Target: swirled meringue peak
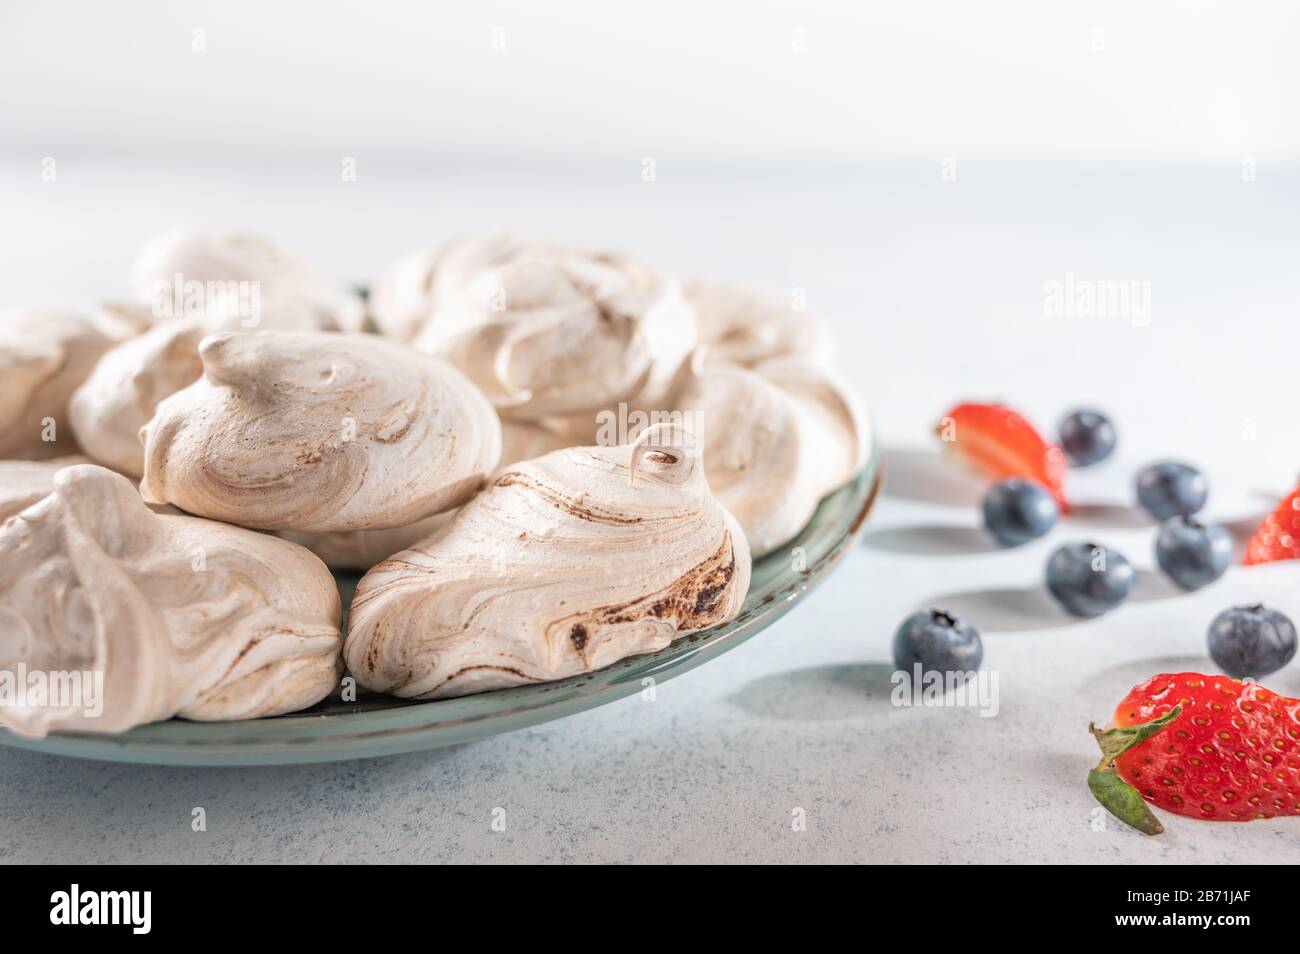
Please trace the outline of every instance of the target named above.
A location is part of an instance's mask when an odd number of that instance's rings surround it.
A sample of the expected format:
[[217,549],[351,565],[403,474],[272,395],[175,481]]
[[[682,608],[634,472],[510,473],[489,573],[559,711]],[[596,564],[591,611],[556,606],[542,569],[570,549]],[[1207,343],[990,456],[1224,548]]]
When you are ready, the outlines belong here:
[[73,449],[72,434],[67,425],[67,404],[74,390],[84,381],[103,352],[140,329],[124,318],[105,311],[87,315],[51,309],[11,309],[0,311],[0,457],[42,458],[68,453]]
[[721,504],[733,514],[744,529],[755,557],[766,555],[793,539],[809,522],[821,498],[843,485],[862,467],[871,446],[865,411],[853,387],[828,368],[803,358],[780,358],[764,362],[751,370],[735,366],[695,367],[674,403],[701,434],[701,451],[710,486]]
[[740,609],[750,581],[750,555],[743,531],[710,493],[688,437],[668,428],[651,428],[635,446],[567,448],[509,468],[459,512],[442,531],[373,568],[360,582],[351,611],[344,656],[351,671],[365,687],[406,697],[439,698],[556,679],[600,668],[623,657],[660,650],[679,637],[735,618]]
[[216,333],[199,344],[204,376],[160,403],[143,433],[145,457],[141,492],[149,503],[171,503],[191,513],[258,528],[313,531],[378,529],[405,526],[462,503],[480,487],[501,456],[501,428],[492,407],[464,376],[444,362],[377,336],[298,332]]
[[[575,415],[589,422],[596,411],[626,400],[652,404],[662,398],[696,339],[694,315],[674,282],[665,280],[638,262],[612,253],[582,251],[511,233],[456,241],[441,249],[421,280],[424,293],[411,292],[402,299],[409,303],[423,297],[428,315],[415,339],[416,347],[449,359],[476,383],[505,417],[528,420],[550,415]],[[417,305],[409,305],[406,316],[388,322],[406,328]]]
[[98,466],[67,466],[56,474],[52,494],[0,525],[0,687],[8,681],[6,704],[0,706],[0,723],[23,735],[39,737],[56,730],[114,732],[176,715],[195,720],[242,719],[294,711],[317,702],[333,689],[340,674],[340,597],[330,573],[312,554],[284,540],[212,521],[151,513],[127,479]]
[[138,479],[143,472],[143,448],[139,434],[160,401],[198,379],[203,371],[197,345],[213,329],[211,321],[200,318],[180,318],[162,323],[112,348],[98,361],[89,377],[74,391],[69,406],[69,418],[79,446],[98,462]]
[[829,361],[831,356],[830,338],[823,324],[792,301],[786,301],[778,296],[743,287],[712,282],[694,281],[686,284],[684,291],[686,299],[695,310],[704,360],[709,364],[735,364],[751,368],[767,359],[784,356],[801,355],[821,363]]
[[138,302],[148,306],[156,320],[186,316],[237,321],[243,329],[284,330],[361,331],[365,320],[365,307],[359,297],[316,270],[310,263],[267,238],[245,233],[181,229],[153,237],[141,249],[132,268],[131,289]]

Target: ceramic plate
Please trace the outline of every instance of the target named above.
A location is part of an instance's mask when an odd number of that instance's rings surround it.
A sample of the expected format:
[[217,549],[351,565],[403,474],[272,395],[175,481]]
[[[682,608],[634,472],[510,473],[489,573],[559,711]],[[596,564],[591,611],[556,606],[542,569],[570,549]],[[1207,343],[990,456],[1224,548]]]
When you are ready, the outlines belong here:
[[[190,722],[178,719],[141,726],[119,735],[63,734],[40,740],[22,739],[0,729],[0,743],[55,754],[123,762],[181,765],[238,765],[302,763],[372,757],[438,747],[473,740],[556,719],[637,693],[650,680],[661,683],[729,650],[774,623],[828,575],[858,537],[879,489],[879,461],[875,454],[855,480],[822,502],[810,523],[793,543],[757,562],[743,610],[735,621],[681,638],[659,653],[628,657],[598,671],[557,681],[435,701],[408,701],[380,695],[362,695],[354,704],[329,699],[308,710],[280,717],[232,722]],[[341,576],[339,582],[346,606],[358,577]],[[794,548],[803,548],[796,563]]]

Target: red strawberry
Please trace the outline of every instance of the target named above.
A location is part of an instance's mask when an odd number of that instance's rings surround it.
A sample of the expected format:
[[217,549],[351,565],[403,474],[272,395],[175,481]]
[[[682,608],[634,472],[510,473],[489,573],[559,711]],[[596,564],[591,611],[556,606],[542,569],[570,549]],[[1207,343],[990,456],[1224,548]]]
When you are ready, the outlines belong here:
[[935,429],[936,434],[966,462],[997,480],[1016,477],[1037,482],[1052,493],[1063,513],[1069,510],[1063,492],[1067,461],[1061,448],[1044,440],[1028,421],[1014,410],[998,404],[965,403],[952,408]]
[[1300,486],[1297,486],[1259,526],[1248,542],[1243,562],[1248,565],[1284,560],[1300,559]]
[[1214,821],[1241,821],[1285,815],[1300,815],[1300,701],[1225,676],[1182,673],[1156,675],[1134,688],[1117,707],[1114,718],[1116,728],[1102,731],[1092,728],[1104,755],[1088,783],[1099,801],[1120,819],[1151,835],[1163,830],[1142,800],[1180,815]]

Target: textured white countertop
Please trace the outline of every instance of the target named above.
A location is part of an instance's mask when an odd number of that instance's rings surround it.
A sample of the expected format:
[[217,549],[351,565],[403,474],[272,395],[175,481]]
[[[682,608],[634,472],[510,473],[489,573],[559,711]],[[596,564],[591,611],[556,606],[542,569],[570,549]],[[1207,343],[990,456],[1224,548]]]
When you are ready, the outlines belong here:
[[[1260,165],[1256,181],[1243,181],[1240,166],[960,165],[955,182],[942,179],[941,166],[680,168],[661,156],[655,183],[641,182],[639,158],[595,168],[387,168],[360,158],[356,183],[339,182],[337,157],[183,170],[61,156],[56,182],[42,182],[40,155],[0,165],[0,242],[5,304],[80,304],[122,293],[132,252],[149,233],[176,224],[257,227],[302,250],[338,276],[361,280],[407,249],[482,225],[515,224],[632,249],[669,270],[806,289],[810,306],[837,328],[842,361],[871,403],[886,466],[886,488],[861,544],[807,603],[739,649],[660,687],[653,703],[634,697],[557,722],[453,749],[336,765],[208,770],[95,764],[0,748],[0,861],[459,861],[1294,862],[1300,843],[1297,819],[1214,825],[1165,816],[1166,833],[1152,840],[1097,818],[1083,779],[1095,758],[1087,721],[1106,718],[1130,685],[1160,670],[1205,669],[1204,628],[1221,607],[1260,600],[1300,620],[1300,564],[1234,569],[1209,589],[1185,596],[1148,571],[1129,605],[1099,620],[1075,621],[1054,608],[1040,589],[1042,563],[1056,541],[1085,536],[1118,548],[1149,571],[1153,529],[1128,508],[1133,470],[1150,459],[1178,455],[1205,468],[1213,483],[1209,514],[1243,535],[1300,473],[1295,354],[1300,297],[1300,168]],[[1049,428],[1069,406],[1094,403],[1114,415],[1122,440],[1116,458],[1072,480],[1081,513],[1044,540],[1011,552],[993,548],[978,530],[978,486],[936,458],[927,427],[961,398],[1006,400]],[[901,709],[889,704],[889,643],[896,624],[913,609],[935,604],[966,615],[985,634],[985,667],[998,674],[1000,712],[991,719],[965,708]],[[1151,319],[1048,317],[1043,284],[1076,279],[1150,281]],[[1300,696],[1300,661],[1264,684]],[[206,809],[207,832],[191,831],[192,809]],[[505,831],[491,830],[496,808],[504,809]]]

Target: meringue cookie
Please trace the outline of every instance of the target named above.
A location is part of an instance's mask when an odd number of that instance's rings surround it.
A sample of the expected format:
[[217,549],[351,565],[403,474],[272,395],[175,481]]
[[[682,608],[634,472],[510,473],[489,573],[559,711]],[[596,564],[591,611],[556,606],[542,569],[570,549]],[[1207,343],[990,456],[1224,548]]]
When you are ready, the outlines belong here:
[[308,549],[332,569],[363,572],[395,554],[414,545],[442,528],[457,511],[441,513],[409,525],[385,529],[323,532],[277,531],[278,535]]
[[626,656],[660,650],[680,636],[734,619],[750,584],[750,555],[743,531],[710,494],[698,458],[682,449],[689,441],[663,442],[664,429],[654,427],[637,446],[568,448],[508,469],[433,536],[373,568],[358,584],[344,650],[348,667],[363,686],[405,697],[440,698],[562,678],[600,668]]
[[434,307],[433,292],[441,249],[425,249],[402,257],[392,264],[376,281],[367,300],[367,306],[372,320],[380,333],[404,341],[411,341],[432,315]]
[[90,373],[99,357],[117,342],[134,333],[138,328],[123,317],[106,313],[86,315],[47,309],[13,309],[0,312],[0,457],[50,457],[73,450],[72,436],[67,427],[67,404],[72,393]]
[[142,433],[146,448],[141,490],[147,502],[170,502],[189,512],[256,528],[310,531],[358,530],[405,526],[462,503],[475,492],[500,459],[501,441],[499,422],[489,403],[458,371],[443,362],[377,336],[298,332],[224,333],[205,338],[199,346],[205,376],[161,402]]
[[69,456],[37,461],[29,460],[10,460],[0,461],[0,523],[48,495],[54,490],[54,475],[64,467],[91,463],[90,459],[79,455]]
[[695,281],[684,286],[684,295],[696,313],[700,342],[707,364],[726,363],[752,367],[768,359],[781,356],[802,355],[819,362],[829,362],[831,350],[829,336],[824,326],[818,319],[775,296],[754,290],[720,283]]
[[[309,549],[333,569],[363,572],[400,551],[411,547],[440,529],[451,519],[456,511],[447,511],[410,525],[387,529],[309,533],[293,531],[278,531],[280,535]],[[571,445],[572,441],[537,424],[504,420],[501,424],[503,443],[499,472],[513,464]]]
[[538,457],[556,450],[574,446],[575,442],[568,435],[547,427],[544,423],[515,421],[504,418],[501,421],[503,444],[500,467],[504,468],[520,462]]
[[89,376],[73,394],[69,406],[69,420],[80,447],[97,461],[138,479],[143,474],[143,448],[139,432],[152,417],[158,402],[200,378],[203,368],[197,345],[212,328],[213,322],[200,318],[180,318],[157,325],[150,330],[107,351]]
[[244,329],[287,330],[360,331],[365,323],[365,307],[360,298],[325,276],[304,259],[262,236],[241,233],[181,229],[153,237],[141,249],[132,268],[131,287],[137,300],[151,306],[156,318],[204,315],[211,319],[237,320]]
[[244,719],[295,711],[321,700],[334,688],[339,676],[341,603],[329,571],[310,553],[284,540],[208,520],[151,513],[127,479],[98,466],[72,466],[56,473],[54,493],[0,525],[0,673],[103,673],[99,697],[0,706],[0,723],[20,734],[39,738],[51,731],[115,732],[176,715],[197,720]]
[[[428,316],[414,341],[416,347],[449,359],[480,387],[505,418],[532,420],[551,415],[579,417],[591,429],[594,412],[626,400],[654,404],[666,394],[679,368],[696,341],[694,315],[676,286],[637,262],[614,254],[576,250],[506,232],[451,243],[425,262],[424,272],[400,264],[381,292],[377,314],[387,314],[388,301],[405,303],[379,322],[401,330],[411,326],[422,293]],[[421,280],[412,291],[388,290],[413,274]]]
[[853,388],[835,373],[805,358],[780,358],[764,362],[751,370],[733,366],[697,367],[673,402],[701,435],[701,450],[711,490],[743,527],[755,558],[766,555],[794,538],[806,526],[821,499],[847,482],[863,465],[870,448],[865,412]]

